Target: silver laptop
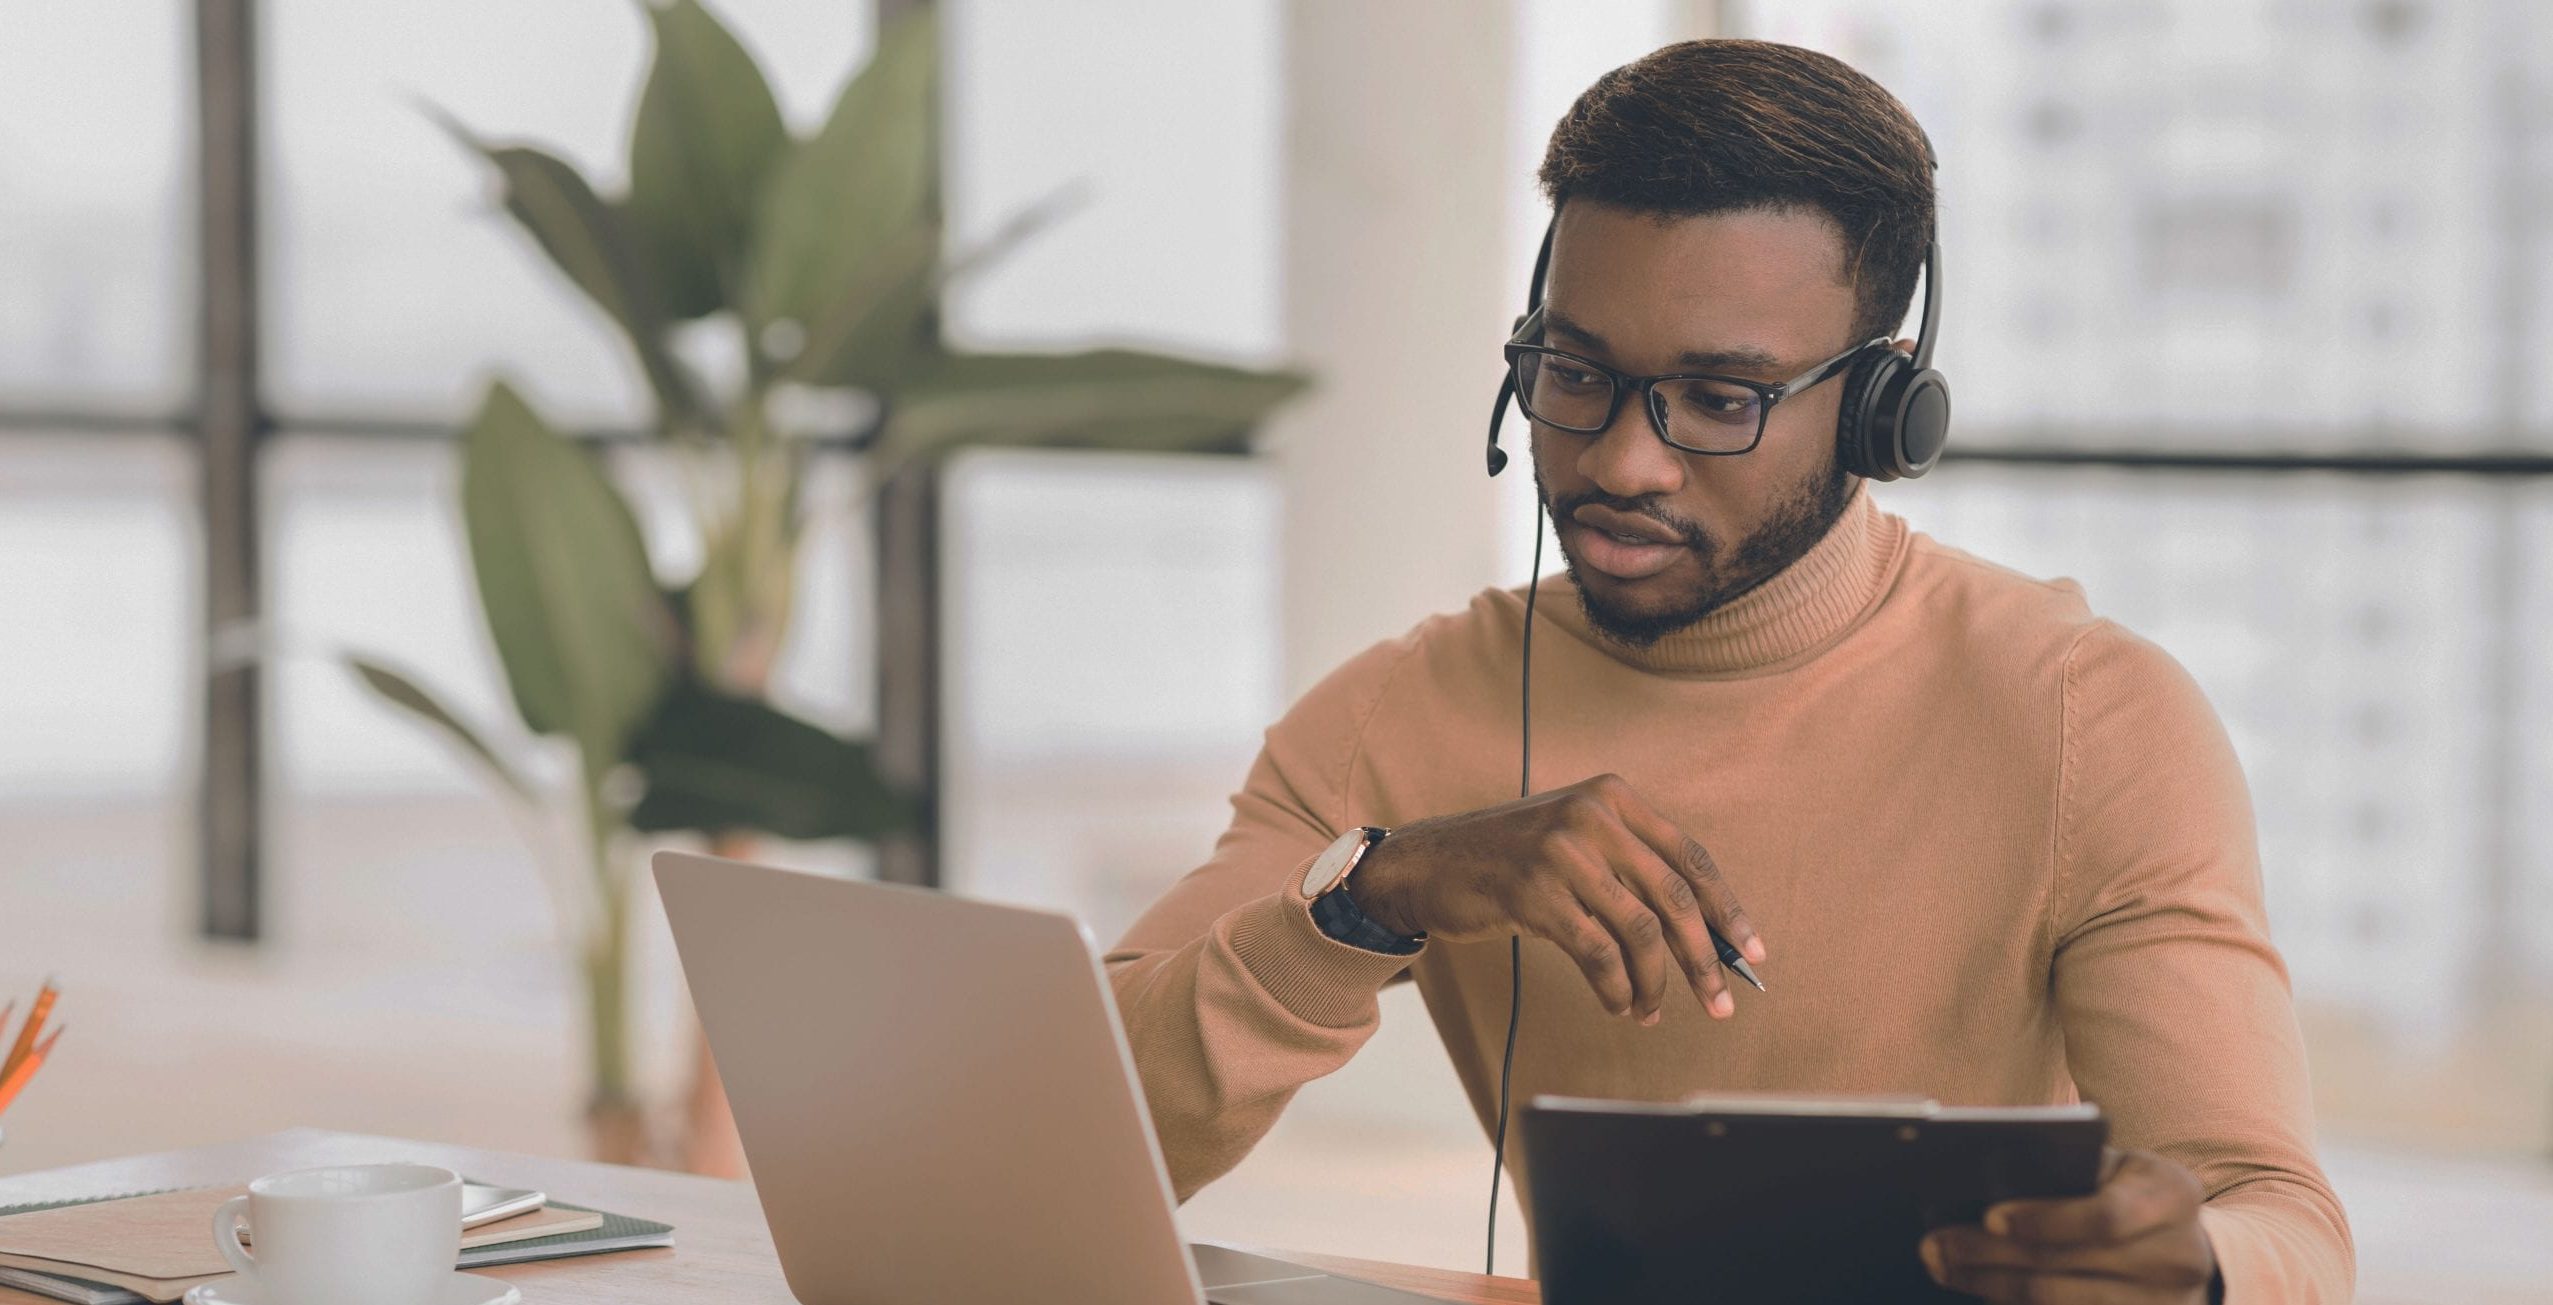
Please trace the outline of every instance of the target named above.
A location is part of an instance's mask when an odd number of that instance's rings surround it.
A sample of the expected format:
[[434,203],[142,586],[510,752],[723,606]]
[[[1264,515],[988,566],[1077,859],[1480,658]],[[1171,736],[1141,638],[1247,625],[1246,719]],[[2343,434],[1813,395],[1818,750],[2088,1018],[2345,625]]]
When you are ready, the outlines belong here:
[[1180,1243],[1166,1173],[1109,988],[1085,931],[1066,915],[663,851],[652,860],[681,961],[718,1065],[789,1288],[806,1305],[907,1305],[1034,1300],[1079,1305],[1410,1305],[1430,1299],[1227,1248]]

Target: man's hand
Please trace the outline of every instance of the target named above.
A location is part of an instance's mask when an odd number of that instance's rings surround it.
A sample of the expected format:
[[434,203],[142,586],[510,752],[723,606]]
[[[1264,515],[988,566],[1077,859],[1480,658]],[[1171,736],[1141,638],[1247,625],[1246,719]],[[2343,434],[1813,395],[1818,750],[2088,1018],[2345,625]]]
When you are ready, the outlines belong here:
[[1482,940],[1520,933],[1549,939],[1573,957],[1608,1010],[1655,1024],[1672,972],[1679,970],[1712,1016],[1726,1019],[1736,1007],[1706,925],[1715,926],[1754,965],[1764,964],[1765,947],[1704,847],[1653,809],[1619,776],[1606,775],[1487,809],[1401,824],[1369,851],[1348,882],[1357,907],[1388,929],[1456,941]]
[[1987,1210],[1984,1226],[1943,1227],[1925,1238],[1920,1252],[1934,1279],[1946,1287],[1995,1301],[2039,1305],[2165,1305],[2208,1302],[2215,1271],[2212,1249],[2198,1218],[2204,1195],[2197,1178],[2185,1168],[2150,1152],[2105,1152],[2103,1180],[2097,1192],[2084,1198],[2006,1202]]

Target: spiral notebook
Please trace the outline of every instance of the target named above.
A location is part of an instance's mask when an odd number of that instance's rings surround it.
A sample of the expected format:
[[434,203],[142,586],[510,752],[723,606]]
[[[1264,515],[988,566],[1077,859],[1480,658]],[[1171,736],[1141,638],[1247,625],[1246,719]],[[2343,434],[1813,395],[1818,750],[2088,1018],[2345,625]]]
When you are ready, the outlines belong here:
[[[189,1287],[229,1273],[208,1235],[213,1209],[245,1188],[215,1187],[0,1207],[0,1287],[83,1305],[136,1305],[176,1301]],[[671,1245],[671,1225],[551,1201],[542,1208],[467,1230],[456,1267],[463,1269]],[[14,1292],[0,1290],[0,1305],[14,1299]]]

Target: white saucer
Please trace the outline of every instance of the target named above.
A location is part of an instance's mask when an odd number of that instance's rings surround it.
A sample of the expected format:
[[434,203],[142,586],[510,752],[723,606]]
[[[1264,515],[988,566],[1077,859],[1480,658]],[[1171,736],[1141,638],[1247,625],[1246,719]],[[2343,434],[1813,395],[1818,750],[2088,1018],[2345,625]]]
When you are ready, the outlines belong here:
[[[519,1305],[521,1294],[513,1284],[493,1278],[456,1272],[449,1278],[434,1305]],[[270,1305],[270,1299],[249,1280],[233,1275],[200,1284],[188,1290],[183,1297],[183,1305]]]

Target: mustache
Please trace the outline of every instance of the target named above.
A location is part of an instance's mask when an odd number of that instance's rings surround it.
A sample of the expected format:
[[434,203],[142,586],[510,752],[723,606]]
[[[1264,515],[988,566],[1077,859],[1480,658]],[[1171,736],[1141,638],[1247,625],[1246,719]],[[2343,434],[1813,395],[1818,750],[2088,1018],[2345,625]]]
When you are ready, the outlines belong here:
[[1570,521],[1579,507],[1590,505],[1602,506],[1623,514],[1643,517],[1670,530],[1684,547],[1708,551],[1714,546],[1709,532],[1701,524],[1668,511],[1653,502],[1620,498],[1597,491],[1562,497],[1546,496],[1546,508],[1555,522]]

